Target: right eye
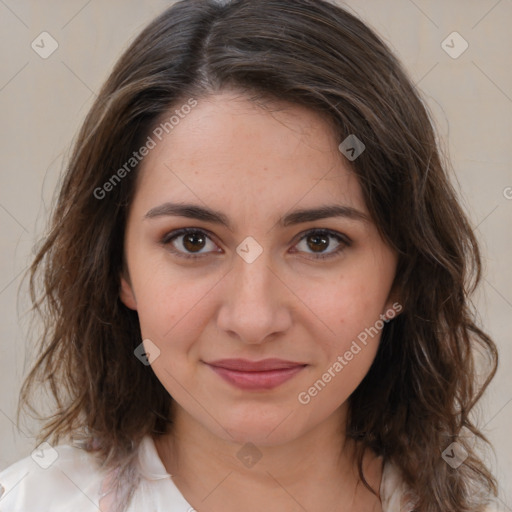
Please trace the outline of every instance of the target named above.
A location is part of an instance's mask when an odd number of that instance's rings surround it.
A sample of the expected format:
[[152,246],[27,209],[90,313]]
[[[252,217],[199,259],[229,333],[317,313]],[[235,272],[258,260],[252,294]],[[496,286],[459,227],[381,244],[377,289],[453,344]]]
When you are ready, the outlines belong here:
[[220,250],[213,250],[202,252],[200,252],[210,240],[212,248],[216,247],[207,232],[201,229],[195,228],[183,228],[178,230],[168,233],[162,238],[161,243],[173,253],[180,257],[191,259],[195,259],[204,257],[210,252],[220,252]]

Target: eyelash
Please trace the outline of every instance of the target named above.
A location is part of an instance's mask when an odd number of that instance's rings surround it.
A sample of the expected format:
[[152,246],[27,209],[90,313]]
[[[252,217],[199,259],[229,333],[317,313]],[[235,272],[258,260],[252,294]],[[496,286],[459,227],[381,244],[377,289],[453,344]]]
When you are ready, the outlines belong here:
[[[299,239],[296,245],[311,234],[327,235],[328,236],[337,239],[335,240],[341,244],[333,252],[325,254],[320,254],[312,255],[311,259],[318,260],[324,260],[333,258],[337,256],[347,247],[351,246],[351,241],[346,235],[327,229],[316,229],[311,229],[301,234]],[[169,249],[173,253],[181,257],[188,259],[199,259],[204,257],[209,253],[194,254],[181,252],[172,247],[171,242],[181,236],[193,233],[199,233],[205,236],[211,240],[209,232],[203,229],[195,228],[183,228],[178,230],[168,233],[162,238],[160,243]]]

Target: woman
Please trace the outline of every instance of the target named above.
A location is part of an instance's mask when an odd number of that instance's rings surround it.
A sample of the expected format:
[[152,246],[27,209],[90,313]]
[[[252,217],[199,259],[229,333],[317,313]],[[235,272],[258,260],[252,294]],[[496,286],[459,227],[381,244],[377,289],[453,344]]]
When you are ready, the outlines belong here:
[[[50,232],[30,269],[32,297],[46,324],[39,358],[23,387],[22,400],[28,405],[37,383],[45,381],[56,400],[55,414],[48,418],[39,439],[48,443],[1,474],[3,510],[194,510],[211,512],[240,510],[482,511],[497,484],[477,454],[474,440],[485,439],[469,415],[496,371],[497,355],[493,341],[476,325],[467,299],[481,278],[478,245],[447,177],[425,106],[395,56],[365,24],[341,8],[321,0],[236,0],[221,4],[212,0],[185,0],[170,7],[140,34],[116,65],[82,127],[62,185]],[[485,382],[476,382],[475,348],[489,357]],[[37,276],[42,276],[43,292],[37,295]]]

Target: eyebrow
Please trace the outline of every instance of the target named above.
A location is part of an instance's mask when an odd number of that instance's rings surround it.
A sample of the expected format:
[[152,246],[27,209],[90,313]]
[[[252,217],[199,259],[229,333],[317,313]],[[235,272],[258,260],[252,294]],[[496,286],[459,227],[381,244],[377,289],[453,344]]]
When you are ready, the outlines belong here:
[[[221,212],[202,206],[191,204],[182,204],[168,202],[153,208],[145,214],[144,219],[151,219],[164,216],[180,216],[217,224],[224,226],[232,231],[232,227],[228,217]],[[314,221],[327,218],[342,217],[363,222],[370,222],[370,218],[364,213],[352,207],[344,205],[329,205],[316,208],[308,209],[299,209],[287,214],[279,220],[278,224],[283,227]]]

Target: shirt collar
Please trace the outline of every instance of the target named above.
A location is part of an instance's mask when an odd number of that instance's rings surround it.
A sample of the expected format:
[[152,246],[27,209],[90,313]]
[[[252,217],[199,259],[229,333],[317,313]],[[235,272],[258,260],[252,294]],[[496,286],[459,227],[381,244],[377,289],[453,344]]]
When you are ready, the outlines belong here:
[[139,447],[139,471],[143,477],[149,480],[159,480],[169,478],[172,476],[167,472],[163,463],[158,454],[154,441],[150,435],[146,435],[142,440]]

